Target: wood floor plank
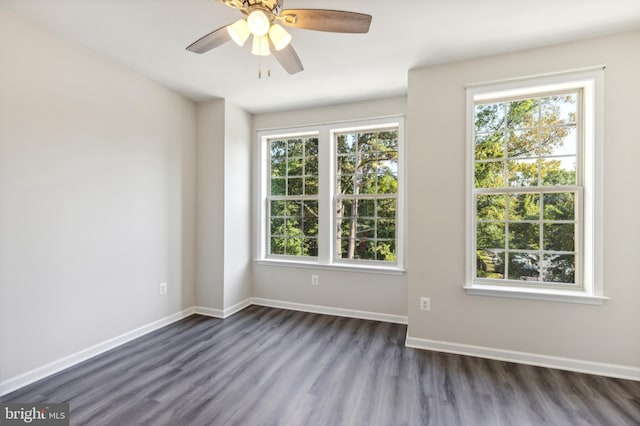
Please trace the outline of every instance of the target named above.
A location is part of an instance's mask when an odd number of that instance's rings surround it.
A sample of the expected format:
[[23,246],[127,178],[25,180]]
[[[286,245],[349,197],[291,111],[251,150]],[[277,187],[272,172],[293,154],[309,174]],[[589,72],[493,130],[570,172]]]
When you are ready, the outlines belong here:
[[629,381],[457,355],[405,348],[406,326],[395,324],[252,306],[225,320],[195,315],[163,328],[3,397],[2,402],[69,402],[71,409],[71,425],[241,425],[245,426],[280,425],[364,425],[368,426],[411,425],[613,425],[640,425],[640,382]]

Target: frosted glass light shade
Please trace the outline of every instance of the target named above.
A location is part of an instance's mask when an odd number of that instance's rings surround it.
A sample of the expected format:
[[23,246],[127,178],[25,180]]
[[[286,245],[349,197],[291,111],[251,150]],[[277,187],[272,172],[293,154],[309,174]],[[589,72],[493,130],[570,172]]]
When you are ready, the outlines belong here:
[[251,53],[258,56],[270,56],[269,39],[265,36],[257,37],[259,36],[254,36],[253,39],[252,49]]
[[243,18],[230,25],[226,27],[229,35],[234,42],[240,46],[243,46],[248,38],[251,34],[249,27],[247,23]]
[[266,13],[259,9],[255,9],[248,14],[247,20],[248,26],[252,34],[259,37],[264,36],[268,33],[270,25],[270,20]]
[[283,27],[278,24],[271,25],[269,32],[269,36],[276,50],[279,51],[285,48],[290,42],[292,37]]

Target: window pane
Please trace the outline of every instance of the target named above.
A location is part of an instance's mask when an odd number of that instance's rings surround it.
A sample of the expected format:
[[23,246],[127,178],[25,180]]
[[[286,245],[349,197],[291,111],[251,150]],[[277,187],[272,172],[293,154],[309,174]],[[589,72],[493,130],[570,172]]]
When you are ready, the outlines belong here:
[[358,216],[362,218],[365,217],[371,218],[375,217],[375,207],[376,205],[375,200],[369,199],[363,199],[357,201],[358,205]]
[[341,217],[350,216],[351,214],[352,205],[352,201],[348,199],[345,199],[339,198],[337,199],[336,200],[336,213],[337,217]]
[[478,195],[476,199],[477,217],[478,220],[504,220],[506,215],[505,195]]
[[307,176],[318,176],[318,158],[316,157],[307,157],[305,158],[304,169],[304,175]]
[[397,261],[395,245],[395,240],[391,240],[383,241],[378,240],[376,248],[376,259],[386,261]]
[[376,221],[372,219],[365,219],[357,218],[357,230],[356,234],[358,238],[368,238],[372,239],[376,237]]
[[285,234],[285,222],[284,218],[272,218],[270,222],[270,234],[273,236],[284,236]]
[[337,220],[336,226],[337,230],[337,237],[338,239],[351,237],[355,237],[355,229],[353,236],[351,233],[352,223],[355,227],[355,220],[352,220],[352,218],[342,218]]
[[380,239],[396,239],[396,220],[377,220],[377,237]]
[[303,178],[289,178],[287,184],[287,195],[303,195]]
[[376,137],[376,133],[366,132],[358,134],[358,148],[357,146],[358,151],[365,154],[376,150],[376,142],[375,144]]
[[291,158],[290,156],[288,161],[287,168],[287,173],[289,177],[294,176],[300,176],[302,175],[302,171],[303,159],[301,158]]
[[356,175],[357,190],[356,193],[365,194],[377,194],[377,176],[374,170],[370,170],[366,170],[360,175]]
[[493,103],[491,104],[484,104],[476,105],[475,110],[475,128],[476,132],[490,132],[504,128],[505,110],[505,104],[501,103]]
[[504,251],[488,250],[477,250],[476,267],[476,276],[479,278],[504,279],[505,263],[505,255]]
[[347,156],[337,156],[337,167],[336,174],[351,174],[355,172],[356,168],[356,159],[355,155],[351,155]]
[[508,104],[508,108],[506,122],[507,127],[511,129],[515,129],[532,128],[537,127],[539,114],[539,103],[538,99],[526,99],[524,100],[513,101]]
[[303,252],[304,252],[306,256],[310,256],[317,257],[318,255],[318,250],[317,239],[313,238],[305,238],[302,240],[303,246]]
[[337,177],[337,183],[336,194],[353,194],[354,189],[354,185],[355,175],[341,175]]
[[305,148],[304,153],[305,157],[317,157],[318,153],[318,138],[316,137],[312,137],[314,138],[309,138],[305,140]]
[[503,249],[505,246],[505,224],[500,222],[496,223],[477,223],[477,229],[476,244],[478,249]]
[[541,175],[543,185],[572,185],[576,184],[576,156],[568,156],[542,160]]
[[286,176],[286,162],[284,156],[280,157],[272,156],[271,159],[271,176],[274,177],[282,176]]
[[575,220],[575,194],[571,192],[568,193],[556,193],[544,194],[543,201],[544,199],[544,220]]
[[498,159],[504,157],[504,144],[503,131],[490,133],[480,133],[475,135],[475,160]]
[[541,103],[542,119],[541,124],[544,126],[552,126],[571,123],[575,123],[577,118],[577,93],[563,95],[546,97],[541,99]]
[[303,208],[303,231],[305,236],[318,236],[318,201],[305,201]]
[[509,186],[514,187],[525,187],[538,186],[538,160],[530,159],[528,160],[518,160],[508,161],[508,170]]
[[297,236],[295,237],[290,237],[286,238],[285,247],[285,254],[293,256],[308,256],[308,252],[304,244],[304,239]]
[[539,249],[539,229],[539,225],[536,223],[509,223],[509,249],[531,250],[535,250]]
[[271,195],[285,195],[286,191],[286,178],[272,178],[271,181]]
[[337,135],[337,154],[347,154],[356,152],[356,144],[357,136],[352,133],[347,134],[343,134]]
[[286,215],[290,217],[301,217],[302,215],[302,201],[286,201]]
[[285,246],[284,241],[285,243],[284,237],[275,237],[277,238],[272,237],[270,240],[270,253],[273,254],[277,254],[284,255],[285,253]]
[[539,264],[539,256],[536,254],[527,253],[509,252],[508,279],[521,280],[536,281],[540,279]]
[[575,284],[575,255],[564,254],[560,255],[554,254],[544,254],[543,259],[544,281],[548,282],[565,283]]
[[281,161],[285,159],[286,155],[286,151],[287,145],[285,141],[281,140],[274,140],[270,142],[270,157],[273,159],[279,160]]
[[377,194],[396,194],[398,191],[398,179],[396,175],[390,174],[386,174],[382,175],[378,175],[377,182]]
[[509,220],[539,220],[540,216],[540,194],[534,193],[527,193],[523,194],[514,194],[509,196]]
[[285,214],[285,210],[286,202],[284,201],[279,200],[277,201],[271,201],[270,206],[270,215],[273,216],[284,216]]
[[375,243],[373,240],[365,239],[359,239],[355,241],[355,252],[354,259],[375,260],[376,258]]
[[500,188],[505,186],[504,167],[504,163],[500,161],[501,162],[480,162],[475,164],[475,188]]
[[377,208],[376,213],[377,217],[382,218],[396,218],[396,199],[378,199],[376,202]]
[[526,130],[517,130],[509,132],[508,147],[508,154],[509,158],[528,157],[536,157],[539,151],[538,146],[538,129],[528,129]]
[[390,130],[388,131],[383,131],[378,134],[378,150],[385,152],[390,151],[398,151],[398,130]]
[[574,242],[575,240],[575,226],[573,223],[567,224],[561,223],[563,224],[544,224],[543,230],[544,234],[544,249],[552,251],[567,251],[572,252],[575,248]]
[[543,136],[543,146],[541,152],[542,156],[577,155],[577,132],[575,126],[564,126],[562,127],[544,128],[542,132]]
[[287,149],[288,157],[304,157],[303,152],[304,154],[303,147],[303,139],[289,139],[288,142]]
[[305,188],[304,190],[306,195],[317,195],[318,193],[318,178],[314,177],[313,178],[309,177],[308,177],[304,179]]

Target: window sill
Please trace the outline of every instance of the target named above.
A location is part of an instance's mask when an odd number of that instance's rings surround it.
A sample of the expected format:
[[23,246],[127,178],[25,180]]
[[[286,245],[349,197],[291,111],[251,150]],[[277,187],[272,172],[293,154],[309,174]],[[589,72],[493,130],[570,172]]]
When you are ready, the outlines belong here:
[[559,302],[598,305],[603,305],[605,301],[609,299],[608,297],[591,295],[584,292],[560,290],[525,288],[512,287],[508,288],[500,286],[484,285],[468,285],[464,287],[466,294],[470,295],[500,297]]
[[405,269],[394,267],[389,267],[370,265],[338,264],[321,264],[314,262],[295,261],[289,260],[263,259],[257,259],[254,261],[257,265],[272,266],[301,268],[327,270],[350,272],[356,272],[380,274],[395,275],[402,275],[405,273]]

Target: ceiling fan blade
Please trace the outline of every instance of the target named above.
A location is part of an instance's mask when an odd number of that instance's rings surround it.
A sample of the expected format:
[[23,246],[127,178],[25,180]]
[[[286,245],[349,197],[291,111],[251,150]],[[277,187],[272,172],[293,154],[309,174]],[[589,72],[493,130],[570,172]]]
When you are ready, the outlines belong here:
[[283,50],[277,51],[270,39],[270,44],[271,52],[276,59],[285,70],[290,74],[295,74],[304,70],[304,68],[296,52],[291,44],[287,45]]
[[190,45],[186,49],[189,51],[200,54],[207,52],[223,44],[231,39],[225,26],[218,29],[202,37]]
[[370,27],[372,16],[370,15],[352,12],[334,10],[316,9],[287,9],[280,12],[281,22],[285,25],[292,27],[319,31],[343,33],[367,33]]

